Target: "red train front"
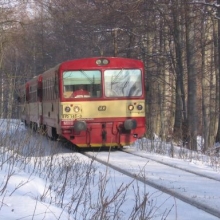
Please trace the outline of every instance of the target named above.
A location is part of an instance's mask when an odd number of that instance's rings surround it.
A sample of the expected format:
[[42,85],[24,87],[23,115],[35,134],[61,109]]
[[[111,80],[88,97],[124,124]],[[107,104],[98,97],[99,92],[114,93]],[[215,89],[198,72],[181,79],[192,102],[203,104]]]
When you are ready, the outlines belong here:
[[39,100],[42,100],[42,127],[44,127],[50,137],[55,138],[58,136],[62,136],[69,140],[73,143],[80,147],[99,147],[104,146],[121,147],[125,145],[129,145],[139,138],[143,136],[145,132],[145,110],[144,69],[142,61],[132,59],[108,57],[109,58],[91,58],[75,60],[64,62],[49,70],[42,74],[42,88],[38,89]]

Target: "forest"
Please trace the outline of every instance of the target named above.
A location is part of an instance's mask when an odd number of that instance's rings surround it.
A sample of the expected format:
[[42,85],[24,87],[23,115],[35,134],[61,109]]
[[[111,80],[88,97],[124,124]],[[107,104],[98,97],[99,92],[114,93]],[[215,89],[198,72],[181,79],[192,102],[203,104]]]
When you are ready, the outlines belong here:
[[206,151],[213,147],[215,142],[220,142],[220,23],[220,0],[89,0],[0,0],[0,118],[19,118],[16,95],[18,85],[65,60],[98,56],[113,56],[133,58],[142,60],[145,64],[146,98],[146,137],[153,138],[155,134],[165,141],[172,141],[193,150],[197,150],[197,137],[202,136],[204,140],[202,151]]

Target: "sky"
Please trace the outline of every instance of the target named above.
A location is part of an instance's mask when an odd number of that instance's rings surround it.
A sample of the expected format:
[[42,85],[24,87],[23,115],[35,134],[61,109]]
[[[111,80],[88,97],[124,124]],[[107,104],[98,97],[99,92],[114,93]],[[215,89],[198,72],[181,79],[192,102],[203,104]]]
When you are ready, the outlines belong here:
[[[24,126],[15,121],[9,124],[5,122],[1,121],[0,132],[0,209],[0,219],[5,220],[32,219],[36,220],[40,219],[51,220],[60,219],[64,220],[73,219],[101,219],[100,215],[105,219],[139,219],[141,215],[148,216],[148,219],[192,219],[209,220],[218,218],[204,212],[160,191],[100,163],[94,161],[86,156],[63,147],[39,134],[27,135],[28,131]],[[163,183],[175,182],[177,177],[183,175],[181,170],[167,172],[167,167],[160,165],[140,157],[137,161],[133,161],[130,154],[122,155],[122,152],[115,151],[109,154],[105,154],[108,152],[87,152],[88,154],[96,156],[105,161],[109,161],[114,164],[134,174],[146,175],[146,178],[152,179],[157,182],[167,180]],[[134,153],[161,161],[168,162],[174,166],[178,166],[196,172],[200,172],[220,179],[219,164],[214,164],[212,160],[200,154],[195,155],[193,159],[183,158],[179,159],[180,155],[177,149],[175,152],[176,158],[172,158],[165,154],[160,156],[154,152],[146,152],[147,146],[152,142],[148,140],[144,140],[141,150],[139,142],[126,149]],[[205,202],[216,205],[216,197],[218,202],[220,197],[217,187],[208,187],[208,194],[203,198]],[[199,186],[212,184],[212,181],[198,183],[186,176],[188,186],[184,188],[191,195],[191,189],[196,189],[201,190]],[[158,144],[158,139],[154,139],[154,144]],[[34,149],[34,153],[29,153],[29,149]],[[158,174],[153,177],[153,171]],[[164,144],[164,150],[168,145]]]

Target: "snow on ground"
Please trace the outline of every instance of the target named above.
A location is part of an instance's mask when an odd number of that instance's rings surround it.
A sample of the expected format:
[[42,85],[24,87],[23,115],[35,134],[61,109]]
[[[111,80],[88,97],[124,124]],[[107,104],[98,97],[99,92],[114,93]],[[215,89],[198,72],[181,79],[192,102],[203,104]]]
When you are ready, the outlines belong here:
[[[1,146],[0,151],[0,220],[27,220],[31,219],[36,220],[47,219],[45,220],[98,219],[138,219],[142,216],[149,219],[172,219],[189,220],[194,219],[209,220],[218,218],[209,215],[174,198],[122,174],[89,159],[81,154],[66,150],[62,153],[54,153],[49,155],[50,150],[46,149],[49,142],[42,142],[45,149],[46,155],[30,156],[24,156],[13,147],[14,141],[13,137],[26,130],[16,123],[7,131],[12,135],[8,139],[5,132],[6,125],[1,124],[0,131],[0,142]],[[202,160],[194,160],[172,158],[152,153],[151,156],[163,160],[173,161],[173,165],[183,166],[192,165],[191,170],[195,165],[195,170],[201,170],[212,175],[220,176],[217,168],[209,165],[210,160],[206,163]],[[22,136],[17,136],[20,140],[20,144],[28,146],[36,142],[29,140],[23,141]],[[141,150],[135,144],[131,149],[141,155]],[[36,150],[38,146],[32,146]],[[51,148],[56,147],[52,145]]]

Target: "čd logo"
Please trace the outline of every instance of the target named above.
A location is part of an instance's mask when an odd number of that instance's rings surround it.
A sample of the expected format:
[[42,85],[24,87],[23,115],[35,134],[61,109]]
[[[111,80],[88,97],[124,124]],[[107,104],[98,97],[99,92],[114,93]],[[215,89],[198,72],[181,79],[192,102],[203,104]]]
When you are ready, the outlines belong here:
[[98,111],[106,111],[106,106],[99,106],[98,109]]

